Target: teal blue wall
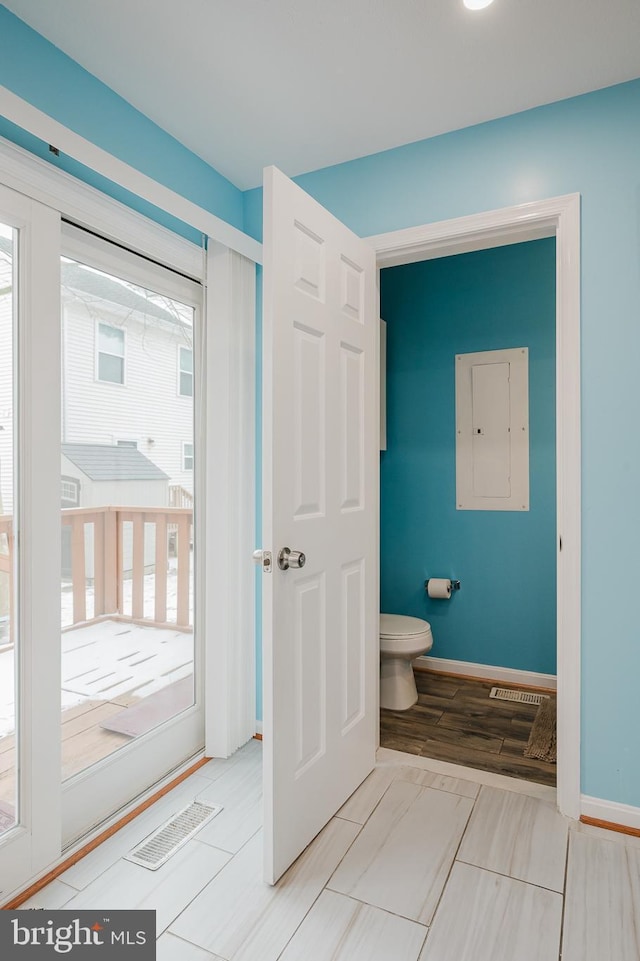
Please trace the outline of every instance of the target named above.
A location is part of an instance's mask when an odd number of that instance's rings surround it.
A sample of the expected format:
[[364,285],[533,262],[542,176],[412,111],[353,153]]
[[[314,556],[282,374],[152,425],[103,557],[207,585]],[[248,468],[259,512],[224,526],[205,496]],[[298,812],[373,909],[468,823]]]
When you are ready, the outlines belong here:
[[[83,137],[140,171],[237,227],[243,227],[243,204],[241,191],[229,181],[45,39],[0,4],[0,83],[22,98]],[[0,117],[0,134],[61,169],[75,176],[192,240],[199,241],[199,235],[189,228],[62,154],[56,158],[47,145]]]
[[[435,635],[432,656],[532,671],[556,674],[555,356],[555,240],[549,239],[386,269],[381,272],[381,315],[387,322],[387,450],[381,454],[381,610],[427,618]],[[455,354],[524,346],[529,347],[530,511],[457,511],[455,501]],[[428,599],[423,584],[429,575],[459,578],[463,587],[447,602]]]
[[[640,750],[636,733],[636,680],[640,673],[637,600],[634,584],[640,538],[640,513],[636,508],[640,479],[640,449],[634,428],[629,427],[640,404],[638,361],[640,354],[640,81],[635,81],[316,172],[297,178],[302,186],[361,236],[575,192],[581,193],[582,223],[581,268],[582,398],[582,791],[590,795],[640,807]],[[255,236],[261,234],[261,192],[245,193],[245,228]],[[610,579],[620,585],[612,592],[601,589]]]

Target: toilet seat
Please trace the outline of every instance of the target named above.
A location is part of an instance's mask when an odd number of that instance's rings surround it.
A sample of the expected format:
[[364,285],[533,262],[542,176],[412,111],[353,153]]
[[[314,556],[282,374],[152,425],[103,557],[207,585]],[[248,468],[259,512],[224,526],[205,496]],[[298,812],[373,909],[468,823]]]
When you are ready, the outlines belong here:
[[383,655],[394,655],[402,657],[416,657],[431,649],[433,642],[430,624],[422,619],[410,616],[381,613],[380,618],[380,650]]
[[424,634],[430,632],[430,627],[429,623],[419,618],[411,616],[382,613],[380,615],[380,638],[391,640]]

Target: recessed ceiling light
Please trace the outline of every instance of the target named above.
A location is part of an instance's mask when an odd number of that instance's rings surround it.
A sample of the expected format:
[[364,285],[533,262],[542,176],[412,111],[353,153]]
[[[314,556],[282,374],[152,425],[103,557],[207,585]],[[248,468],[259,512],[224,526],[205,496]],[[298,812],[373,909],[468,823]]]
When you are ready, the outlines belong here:
[[465,7],[471,10],[479,10],[485,8],[491,4],[494,0],[463,0]]

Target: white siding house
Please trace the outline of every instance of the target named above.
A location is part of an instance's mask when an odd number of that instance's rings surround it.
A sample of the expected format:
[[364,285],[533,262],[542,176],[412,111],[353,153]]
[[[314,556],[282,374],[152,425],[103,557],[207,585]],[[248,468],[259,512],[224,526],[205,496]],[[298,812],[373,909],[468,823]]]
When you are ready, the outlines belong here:
[[63,362],[62,379],[62,443],[134,446],[167,475],[171,486],[180,487],[193,495],[193,396],[192,310],[169,300],[75,263],[62,262]]
[[[133,445],[167,476],[170,487],[187,491],[186,499],[177,489],[178,506],[188,506],[193,492],[193,395],[192,310],[76,263],[62,263],[62,308],[63,342],[61,415],[63,444]],[[10,241],[0,236],[0,512],[12,513],[12,412],[11,351],[5,349],[10,342],[12,317]],[[126,504],[125,491],[118,492],[117,503]],[[167,506],[165,498],[158,505]],[[90,506],[81,501],[77,506]]]

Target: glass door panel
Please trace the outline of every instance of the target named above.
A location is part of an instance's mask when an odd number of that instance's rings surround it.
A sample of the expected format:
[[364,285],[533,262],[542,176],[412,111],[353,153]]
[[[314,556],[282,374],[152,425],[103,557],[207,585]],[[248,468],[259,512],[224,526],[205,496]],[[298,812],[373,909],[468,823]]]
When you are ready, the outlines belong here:
[[18,640],[15,595],[16,546],[14,542],[14,513],[16,509],[16,494],[14,476],[16,426],[14,385],[16,360],[15,337],[16,241],[17,232],[0,221],[0,835],[14,827],[18,820],[17,747],[17,686],[15,649]]
[[[61,640],[62,778],[75,784],[80,773],[116,763],[116,755],[144,741],[150,752],[161,752],[166,725],[195,706],[196,648],[194,606],[194,473],[198,454],[194,447],[194,329],[195,307],[154,287],[153,279],[147,284],[132,281],[127,270],[102,270],[103,260],[81,255],[61,258],[62,307],[60,493],[62,535],[61,580]],[[65,833],[68,838],[78,835],[78,825]]]

